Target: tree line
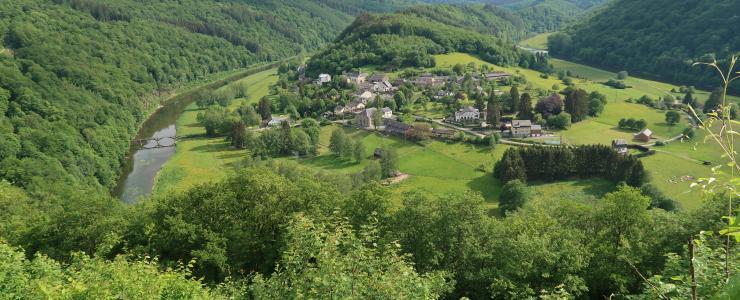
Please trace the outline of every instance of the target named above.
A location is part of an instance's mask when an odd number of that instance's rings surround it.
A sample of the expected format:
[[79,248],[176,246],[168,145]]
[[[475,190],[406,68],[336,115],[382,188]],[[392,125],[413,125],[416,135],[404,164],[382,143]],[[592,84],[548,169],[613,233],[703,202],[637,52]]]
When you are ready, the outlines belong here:
[[572,147],[528,147],[508,148],[501,160],[496,163],[493,175],[505,183],[513,180],[528,181],[550,181],[567,179],[572,177],[587,178],[600,177],[616,182],[623,182],[634,187],[641,187],[647,180],[647,175],[641,161],[629,155],[621,155],[606,145],[585,145]]

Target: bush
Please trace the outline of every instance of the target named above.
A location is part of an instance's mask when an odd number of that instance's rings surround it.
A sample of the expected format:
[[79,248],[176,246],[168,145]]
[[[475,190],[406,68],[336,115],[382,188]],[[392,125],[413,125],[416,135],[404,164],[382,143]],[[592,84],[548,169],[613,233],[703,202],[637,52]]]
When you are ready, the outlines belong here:
[[665,146],[666,144],[666,142],[662,141],[658,141],[654,144],[657,146]]
[[561,130],[569,128],[571,125],[571,115],[566,112],[563,112],[558,115],[552,116],[550,116],[547,120],[547,126],[551,128],[557,129],[561,129]]
[[505,216],[507,212],[515,211],[523,206],[528,200],[530,194],[528,188],[525,183],[519,180],[513,180],[508,182],[503,186],[502,191],[500,197],[499,207],[501,211],[501,214]]
[[693,139],[695,136],[695,130],[691,127],[686,127],[688,128],[684,129],[682,133],[685,138],[689,139]]
[[623,81],[611,79],[610,79],[605,83],[604,83],[605,85],[613,87],[619,89],[625,89],[631,87],[627,85],[626,85]]

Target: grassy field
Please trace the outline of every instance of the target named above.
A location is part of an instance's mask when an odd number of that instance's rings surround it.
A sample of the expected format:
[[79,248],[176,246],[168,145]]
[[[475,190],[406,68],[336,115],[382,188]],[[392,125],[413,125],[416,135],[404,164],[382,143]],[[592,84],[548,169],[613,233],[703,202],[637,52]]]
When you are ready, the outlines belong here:
[[[638,98],[645,94],[654,98],[663,96],[669,93],[681,98],[682,94],[671,93],[672,88],[678,90],[679,86],[633,77],[629,77],[625,82],[633,88],[621,90],[605,86],[599,82],[617,77],[615,73],[583,65],[556,59],[550,59],[556,69],[569,71],[579,78],[574,80],[577,86],[588,91],[599,91],[607,96],[608,102],[602,115],[573,125],[569,130],[560,132],[565,143],[574,144],[610,144],[613,139],[622,138],[631,140],[633,132],[624,131],[617,128],[619,119],[629,117],[645,119],[657,138],[665,139],[678,135],[688,124],[688,120],[684,118],[680,124],[669,126],[664,122],[664,112],[642,105],[624,102],[629,98]],[[675,142],[663,147],[654,147],[660,153],[643,159],[644,164],[651,175],[652,181],[660,190],[677,200],[686,208],[694,208],[700,204],[701,192],[689,190],[689,182],[676,182],[675,177],[687,176],[698,178],[711,176],[710,166],[703,166],[700,161],[709,161],[717,164],[721,162],[721,151],[715,144],[703,142],[703,135],[699,131],[697,137],[691,142]],[[438,66],[452,66],[458,63],[465,63],[487,64],[495,69],[515,74],[522,74],[526,76],[530,87],[535,88],[550,89],[554,83],[564,86],[556,77],[541,78],[539,72],[515,67],[502,67],[488,64],[475,57],[465,54],[455,53],[435,56]],[[705,101],[710,94],[705,91],[698,91],[695,95],[700,101]],[[730,101],[739,101],[738,97],[730,97]]]
[[548,49],[547,40],[548,36],[554,33],[543,33],[530,38],[519,42],[519,45],[526,47],[545,50]]
[[[208,138],[202,137],[178,141],[176,153],[164,166],[155,179],[154,194],[171,190],[181,191],[198,184],[222,178],[231,170],[231,165],[243,158],[244,152],[233,149],[223,138]],[[248,84],[248,97],[234,100],[231,106],[237,106],[242,102],[252,103],[257,101],[263,96],[268,95],[269,87],[277,81],[276,69],[270,69],[244,78],[232,84],[243,83]],[[195,135],[204,134],[205,130],[197,121],[198,108],[193,104],[177,119],[176,126],[178,135]]]

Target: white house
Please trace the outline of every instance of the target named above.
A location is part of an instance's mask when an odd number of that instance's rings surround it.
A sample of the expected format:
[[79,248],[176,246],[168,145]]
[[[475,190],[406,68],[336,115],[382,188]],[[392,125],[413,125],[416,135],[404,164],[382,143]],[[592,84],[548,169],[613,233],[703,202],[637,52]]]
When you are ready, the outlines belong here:
[[281,125],[283,123],[281,122],[286,122],[290,123],[290,119],[286,117],[272,117],[270,121],[267,123],[268,127],[276,127]]
[[331,75],[327,74],[323,73],[325,74],[320,74],[316,83],[320,85],[324,83],[326,83],[331,82],[332,78],[331,79]]
[[456,111],[454,116],[455,122],[462,123],[472,123],[480,121],[480,114],[479,110],[471,106],[467,106]]

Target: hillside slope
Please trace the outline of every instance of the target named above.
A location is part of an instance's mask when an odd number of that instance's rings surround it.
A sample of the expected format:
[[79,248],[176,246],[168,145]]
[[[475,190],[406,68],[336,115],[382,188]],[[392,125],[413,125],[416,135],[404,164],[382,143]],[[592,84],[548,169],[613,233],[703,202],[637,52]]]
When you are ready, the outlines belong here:
[[[518,65],[535,68],[547,68],[547,59],[536,59],[533,55],[518,50],[506,36],[516,35],[516,26],[502,18],[490,13],[481,13],[482,17],[468,19],[468,22],[442,22],[444,15],[461,18],[471,7],[445,6],[444,9],[424,8],[413,9],[393,14],[362,14],[326,49],[312,58],[308,63],[307,72],[310,77],[322,72],[336,74],[359,67],[372,66],[388,69],[394,69],[406,67],[431,67],[435,65],[433,55],[454,52],[461,52],[473,54],[491,63],[502,65]],[[493,19],[498,24],[509,25],[501,29],[495,27],[484,29]],[[503,38],[497,37],[490,32],[498,32]]]
[[166,92],[185,83],[203,79],[214,73],[242,68],[262,61],[272,61],[317,49],[333,39],[353,20],[353,14],[372,8],[387,10],[396,8],[402,1],[367,0],[341,1],[336,0],[218,1],[214,0],[148,1],[124,0],[21,0],[0,2],[0,178],[32,190],[46,190],[51,182],[103,191],[113,186],[119,173],[120,165],[128,147],[128,142],[147,113],[161,101],[156,92]]
[[518,18],[528,33],[539,33],[555,31],[574,21],[579,17],[611,0],[423,0],[428,3],[448,3],[463,4],[484,3],[488,6],[495,6],[504,9],[514,16]]
[[[549,47],[552,54],[588,63],[619,69],[624,69],[678,82],[711,88],[719,85],[715,73],[702,68],[690,66],[692,62],[713,56],[721,60],[733,52],[740,51],[740,36],[736,31],[740,22],[740,2],[733,0],[701,1],[687,0],[656,0],[650,1],[622,0],[614,3],[585,22],[566,30],[565,34],[552,35]],[[735,92],[740,89],[736,84]]]

